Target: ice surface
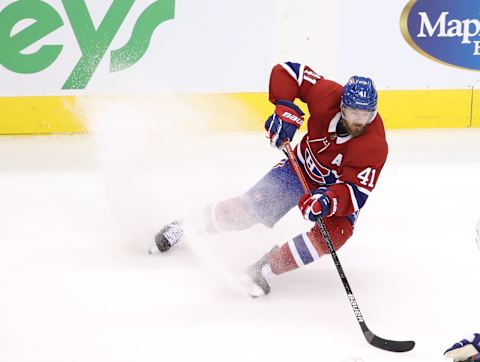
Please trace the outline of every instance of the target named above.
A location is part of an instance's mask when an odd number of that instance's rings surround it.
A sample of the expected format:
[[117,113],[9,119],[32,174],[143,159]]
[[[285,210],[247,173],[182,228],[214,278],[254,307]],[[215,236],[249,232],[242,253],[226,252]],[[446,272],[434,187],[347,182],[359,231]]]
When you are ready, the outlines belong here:
[[92,135],[45,137],[0,137],[0,361],[12,362],[199,361],[329,361],[362,360],[366,362],[405,361],[418,362],[443,361],[442,352],[465,334],[480,330],[478,313],[480,253],[475,242],[475,224],[480,214],[480,130],[388,131],[390,155],[377,186],[359,219],[355,234],[338,254],[368,325],[380,337],[392,339],[415,339],[418,347],[406,354],[395,354],[375,349],[365,342],[330,257],[276,279],[269,297],[253,300],[239,292],[235,281],[245,266],[258,259],[275,244],[283,242],[310,227],[294,209],[272,230],[258,226],[243,232],[225,234],[202,240],[196,239],[166,255],[152,257],[146,252],[156,230],[167,222],[204,204],[245,191],[283,155],[270,147],[261,133],[210,133],[204,130],[193,130],[194,134],[147,127],[133,136],[118,123],[117,132],[96,128]]

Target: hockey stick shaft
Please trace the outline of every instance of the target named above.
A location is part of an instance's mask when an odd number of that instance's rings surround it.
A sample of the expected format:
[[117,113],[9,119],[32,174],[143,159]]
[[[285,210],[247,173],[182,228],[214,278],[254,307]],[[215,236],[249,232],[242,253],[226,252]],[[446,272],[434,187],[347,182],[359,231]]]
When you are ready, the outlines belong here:
[[[364,321],[363,317],[347,279],[335,250],[329,233],[322,218],[317,218],[316,222],[319,227],[326,244],[333,259],[339,275],[341,279],[358,322],[364,334],[368,331],[368,327]],[[311,191],[299,165],[289,142],[285,142],[284,147],[288,156],[291,165],[305,192],[311,194]]]
[[[333,242],[322,218],[317,218],[316,222],[319,227],[343,284],[355,316],[368,343],[378,348],[394,352],[404,352],[409,351],[415,347],[415,341],[399,341],[387,340],[377,336],[370,331],[365,322],[355,297],[352,291],[335,250],[333,246]],[[306,193],[311,194],[311,191],[289,142],[288,141],[284,143],[284,148],[288,157],[289,161],[303,188]]]

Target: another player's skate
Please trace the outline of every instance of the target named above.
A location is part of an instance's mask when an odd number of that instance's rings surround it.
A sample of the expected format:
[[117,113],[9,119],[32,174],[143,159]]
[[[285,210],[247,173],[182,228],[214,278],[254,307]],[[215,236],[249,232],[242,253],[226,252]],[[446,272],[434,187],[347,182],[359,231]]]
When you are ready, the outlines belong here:
[[470,338],[461,340],[460,342],[455,343],[452,347],[448,349],[444,352],[444,356],[448,358],[453,358],[453,362],[480,362],[480,333],[475,333]]
[[255,298],[260,296],[269,294],[271,289],[270,285],[271,279],[273,275],[270,265],[268,261],[270,254],[278,248],[276,245],[270,252],[265,255],[258,261],[247,268],[245,277],[243,281],[247,292],[251,297]]
[[155,254],[159,252],[163,253],[169,250],[172,246],[176,244],[182,239],[184,235],[184,231],[179,221],[173,221],[165,226],[156,234],[155,239],[155,243],[149,251],[150,254]]

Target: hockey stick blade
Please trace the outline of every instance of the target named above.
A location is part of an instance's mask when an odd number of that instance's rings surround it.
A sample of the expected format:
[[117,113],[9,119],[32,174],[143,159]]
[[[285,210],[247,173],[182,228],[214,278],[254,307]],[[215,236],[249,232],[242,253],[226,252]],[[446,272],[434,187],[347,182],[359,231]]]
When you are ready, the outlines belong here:
[[[368,343],[377,348],[393,352],[406,352],[412,350],[415,345],[415,341],[398,341],[386,340],[375,335],[370,331],[366,324],[359,307],[337,255],[329,233],[322,219],[318,218],[316,222],[328,248],[343,284],[358,323]],[[290,143],[287,140],[284,144],[284,150],[294,171],[303,187],[305,193],[311,194],[311,191],[291,147]]]
[[415,345],[415,341],[399,341],[387,340],[379,337],[375,335],[369,330],[365,332],[364,331],[364,335],[367,340],[372,346],[385,350],[393,352],[405,352],[409,351],[413,349]]

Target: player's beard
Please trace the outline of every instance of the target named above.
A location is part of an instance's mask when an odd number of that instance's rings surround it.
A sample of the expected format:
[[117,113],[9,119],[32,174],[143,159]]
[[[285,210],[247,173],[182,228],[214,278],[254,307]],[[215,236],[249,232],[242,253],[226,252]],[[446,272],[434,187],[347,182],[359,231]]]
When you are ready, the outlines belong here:
[[352,123],[352,124],[346,120],[343,121],[344,125],[349,134],[354,137],[357,137],[363,134],[365,130],[366,125],[357,123]]

